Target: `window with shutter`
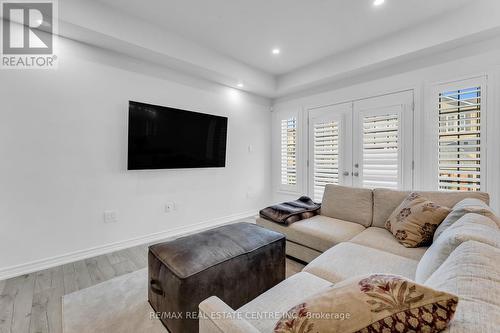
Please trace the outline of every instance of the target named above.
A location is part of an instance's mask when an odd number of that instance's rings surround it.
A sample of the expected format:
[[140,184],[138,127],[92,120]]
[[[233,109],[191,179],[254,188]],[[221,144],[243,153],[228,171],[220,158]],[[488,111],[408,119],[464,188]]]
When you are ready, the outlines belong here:
[[363,159],[362,172],[363,176],[362,183],[363,187],[372,188],[382,188],[399,189],[399,166],[400,162],[399,153],[399,114],[382,114],[380,115],[365,116],[363,120]]
[[470,87],[472,88],[443,92],[439,94],[438,144],[439,146],[438,169],[439,190],[454,190],[477,191],[481,190],[481,87]]
[[297,184],[297,155],[296,157],[297,149],[297,118],[289,118],[281,120],[281,185],[291,185],[293,186]]
[[330,122],[319,123],[315,123],[313,127],[313,145],[314,153],[313,157],[314,169],[313,173],[314,191],[314,200],[318,202],[322,200],[323,195],[326,184],[339,184],[339,121],[328,121]]

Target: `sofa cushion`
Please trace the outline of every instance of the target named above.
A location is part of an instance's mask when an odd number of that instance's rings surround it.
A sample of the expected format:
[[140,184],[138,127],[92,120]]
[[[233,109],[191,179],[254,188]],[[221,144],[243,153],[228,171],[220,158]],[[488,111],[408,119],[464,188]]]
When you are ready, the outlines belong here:
[[[399,191],[387,189],[373,189],[373,222],[372,226],[380,227],[384,227],[386,220],[408,195],[411,192],[405,191]],[[489,194],[482,192],[461,192],[457,191],[453,192],[435,191],[418,191],[418,193],[439,205],[452,208],[460,201],[466,198],[476,198],[488,204],[489,204]]]
[[307,265],[303,270],[334,283],[359,275],[364,275],[378,273],[383,273],[399,275],[412,279],[414,278],[418,261],[403,257],[390,253],[372,248],[348,242],[346,242],[335,246],[324,253]]
[[416,272],[415,281],[419,283],[425,282],[460,244],[467,241],[472,240],[498,247],[500,246],[500,232],[495,222],[485,216],[477,214],[467,214],[461,218],[442,233],[442,234],[430,247],[419,262]]
[[313,296],[302,301],[285,314],[276,325],[274,333],[317,332],[327,333],[348,332],[439,332],[446,328],[453,316],[459,299],[454,295],[424,286],[400,276],[381,274],[375,274],[366,276],[360,276],[344,281]]
[[395,238],[393,234],[384,228],[374,227],[369,227],[349,241],[350,242],[381,250],[401,256],[415,260],[420,260],[428,247],[408,248],[404,246]]
[[272,332],[276,323],[280,318],[280,316],[266,316],[256,317],[260,313],[265,314],[280,313],[284,313],[292,307],[304,299],[309,297],[331,286],[331,282],[327,281],[308,273],[302,272],[292,276],[256,298],[237,310],[241,315],[261,332]]
[[500,249],[481,243],[473,241],[469,241],[461,244],[433,274],[424,284],[430,287],[452,293],[460,297],[454,319],[451,321],[449,329],[444,332],[453,333],[490,332],[497,332],[500,325],[500,273]]
[[445,218],[450,212],[449,208],[439,205],[414,192],[407,196],[403,202],[395,209],[386,222],[385,227],[393,233],[400,243],[407,247],[418,247],[427,245],[432,242],[433,234],[437,227]]
[[434,241],[449,227],[463,216],[469,213],[474,213],[483,215],[488,217],[492,219],[500,228],[500,221],[495,215],[491,209],[487,204],[480,200],[473,198],[468,198],[463,200],[458,203],[453,207],[451,212],[440,225],[439,225],[434,234],[433,241]]
[[271,221],[261,218],[257,219],[257,224],[269,229],[285,234],[288,240],[322,252],[341,242],[349,240],[356,235],[366,229],[358,223],[349,222],[320,215],[318,215],[311,218],[296,222],[288,226],[281,225]]
[[355,188],[330,184],[326,186],[323,198],[321,210],[321,215],[347,221],[355,222],[367,227],[372,224],[373,196],[371,189]]

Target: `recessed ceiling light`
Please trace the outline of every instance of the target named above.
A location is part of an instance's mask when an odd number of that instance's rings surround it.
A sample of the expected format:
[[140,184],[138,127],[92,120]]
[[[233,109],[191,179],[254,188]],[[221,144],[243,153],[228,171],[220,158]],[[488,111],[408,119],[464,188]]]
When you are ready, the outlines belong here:
[[279,48],[276,48],[272,49],[272,54],[275,55],[279,55],[281,51],[280,50]]
[[374,0],[374,6],[379,6],[385,3],[385,0]]
[[242,88],[244,87],[243,83],[239,83],[238,82],[237,87]]

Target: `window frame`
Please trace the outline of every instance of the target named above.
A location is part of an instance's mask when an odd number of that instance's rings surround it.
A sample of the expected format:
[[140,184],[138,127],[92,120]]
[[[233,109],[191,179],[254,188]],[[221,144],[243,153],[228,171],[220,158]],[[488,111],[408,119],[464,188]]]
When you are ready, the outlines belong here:
[[475,87],[480,87],[481,91],[481,107],[480,111],[481,115],[480,144],[480,187],[479,191],[487,192],[488,184],[488,172],[487,168],[488,150],[488,128],[487,124],[488,112],[488,97],[487,76],[482,76],[467,78],[446,82],[436,83],[431,86],[424,126],[428,125],[428,137],[424,147],[428,147],[429,151],[425,158],[427,167],[424,172],[425,186],[428,190],[441,191],[459,191],[457,190],[444,190],[439,188],[439,104],[440,94],[451,91],[465,90]]
[[[291,194],[297,194],[301,191],[303,179],[302,170],[303,172],[302,164],[303,162],[301,142],[302,144],[302,121],[301,112],[298,110],[283,110],[273,112],[274,116],[273,126],[276,130],[276,135],[274,141],[277,145],[274,149],[274,163],[273,161],[275,176],[275,188],[278,193]],[[281,171],[282,156],[281,155],[281,126],[282,120],[290,119],[291,118],[296,118],[296,145],[295,149],[296,159],[296,184],[292,185],[288,184],[282,184],[281,179],[282,178]]]

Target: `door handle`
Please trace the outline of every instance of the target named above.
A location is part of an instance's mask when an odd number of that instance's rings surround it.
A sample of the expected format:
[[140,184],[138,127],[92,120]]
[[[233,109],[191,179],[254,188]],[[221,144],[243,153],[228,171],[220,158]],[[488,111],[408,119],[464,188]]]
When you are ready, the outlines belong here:
[[343,174],[343,176],[349,176],[349,172],[348,171],[344,171]]
[[355,171],[357,172],[353,172],[352,175],[356,177],[359,177],[359,172]]

